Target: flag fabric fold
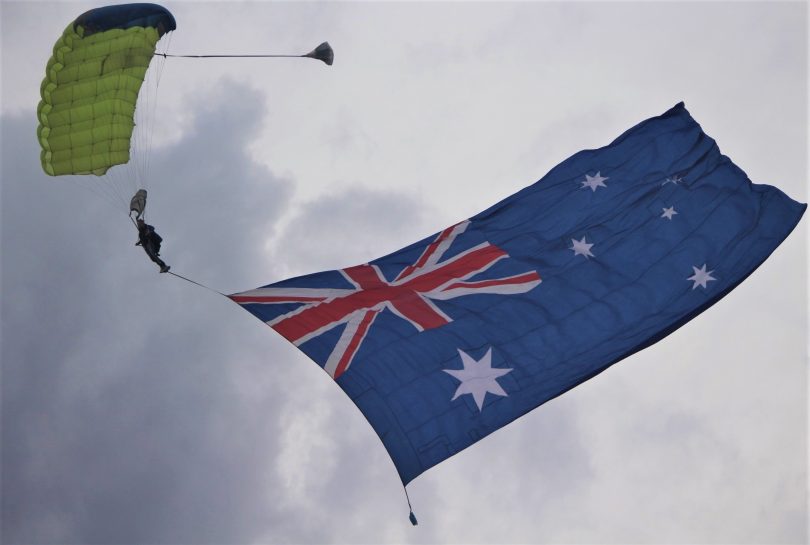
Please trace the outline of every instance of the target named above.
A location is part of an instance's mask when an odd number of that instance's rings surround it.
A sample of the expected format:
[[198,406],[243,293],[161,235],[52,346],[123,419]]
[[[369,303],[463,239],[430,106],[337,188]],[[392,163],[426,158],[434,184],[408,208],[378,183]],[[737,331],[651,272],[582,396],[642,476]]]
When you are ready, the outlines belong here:
[[274,329],[322,367],[354,402],[381,438],[405,485],[421,473],[524,414],[666,336],[723,297],[749,275],[776,249],[798,223],[806,207],[771,186],[753,184],[704,132],[681,103],[665,113],[634,126],[606,147],[579,152],[552,169],[539,181],[477,215],[389,255],[361,265],[297,277],[229,296]]

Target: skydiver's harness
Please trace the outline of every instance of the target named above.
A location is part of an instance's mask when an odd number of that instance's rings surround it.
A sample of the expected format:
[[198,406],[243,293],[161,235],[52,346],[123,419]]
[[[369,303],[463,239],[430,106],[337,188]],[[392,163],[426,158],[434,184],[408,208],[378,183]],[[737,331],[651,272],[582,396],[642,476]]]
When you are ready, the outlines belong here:
[[[131,199],[129,217],[136,228],[138,232],[138,242],[135,244],[142,246],[150,259],[161,267],[161,272],[168,272],[169,268],[159,256],[162,242],[162,238],[154,229],[151,225],[146,224],[143,218],[147,199],[147,193],[145,189],[139,189]],[[133,218],[133,212],[136,214]]]
[[153,259],[160,256],[160,252],[162,240],[162,237],[154,231],[154,227],[148,226],[144,229],[139,229],[139,240],[136,245],[142,246]]

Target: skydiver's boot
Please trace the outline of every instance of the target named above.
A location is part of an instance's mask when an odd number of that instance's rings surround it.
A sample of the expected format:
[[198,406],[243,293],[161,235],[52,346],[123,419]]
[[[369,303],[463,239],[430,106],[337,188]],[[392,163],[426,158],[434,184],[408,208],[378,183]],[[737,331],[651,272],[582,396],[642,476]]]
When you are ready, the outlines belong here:
[[154,256],[150,256],[155,263],[160,267],[160,273],[165,273],[169,271],[170,267],[161,259],[155,255]]

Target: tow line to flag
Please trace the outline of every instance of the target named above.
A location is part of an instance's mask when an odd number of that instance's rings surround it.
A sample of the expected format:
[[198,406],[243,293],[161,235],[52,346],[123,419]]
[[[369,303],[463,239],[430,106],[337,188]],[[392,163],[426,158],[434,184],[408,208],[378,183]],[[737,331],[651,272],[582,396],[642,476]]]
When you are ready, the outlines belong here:
[[217,290],[183,276],[171,271],[167,273],[186,281],[218,294],[230,299],[227,295]]

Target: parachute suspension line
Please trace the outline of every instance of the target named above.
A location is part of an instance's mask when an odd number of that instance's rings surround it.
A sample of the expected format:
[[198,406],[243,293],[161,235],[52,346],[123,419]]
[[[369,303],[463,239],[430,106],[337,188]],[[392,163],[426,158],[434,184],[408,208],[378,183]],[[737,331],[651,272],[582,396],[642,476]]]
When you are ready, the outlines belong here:
[[[80,177],[83,182],[84,187],[91,189],[96,195],[100,195],[98,191],[93,191],[93,189],[100,189],[101,192],[108,196],[108,201],[114,201],[114,206],[117,210],[124,209],[128,211],[130,195],[126,195],[135,184],[134,179],[134,164],[126,164],[124,165],[114,165],[109,168],[106,173],[98,177],[94,176]],[[136,143],[134,137],[131,140],[131,147],[135,147]],[[120,81],[123,76],[119,75],[118,87],[122,86]]]
[[134,115],[135,125],[131,139],[130,162],[130,176],[128,190],[132,195],[138,188],[138,186],[143,184],[143,165],[144,157],[148,152],[145,146],[145,134],[149,129],[149,121],[147,113],[151,94],[151,83],[149,80],[152,75],[147,75],[139,94]]
[[150,63],[142,89],[143,102],[140,108],[136,108],[136,117],[140,123],[135,129],[137,132],[137,144],[139,148],[135,161],[136,173],[136,177],[134,183],[134,187],[130,188],[133,193],[141,186],[147,183],[145,175],[145,162],[149,152],[147,144],[148,140],[148,135],[151,130],[152,120],[150,114],[151,107],[150,107],[153,97],[152,81],[153,79],[155,66]]
[[154,64],[150,63],[139,94],[134,113],[135,125],[131,139],[130,166],[129,192],[133,194],[146,183],[144,168],[145,162],[149,152],[147,144],[148,133],[151,129],[150,105],[152,97],[152,84],[154,69]]
[[140,166],[141,158],[144,152],[142,143],[143,135],[147,122],[145,118],[144,111],[149,95],[149,86],[148,82],[144,82],[141,87],[137,99],[133,118],[134,124],[130,142],[130,155],[129,162],[126,168],[128,172],[127,188],[130,193],[134,193],[136,187],[139,183],[140,179]]
[[126,198],[121,192],[120,184],[115,183],[117,175],[113,174],[114,170],[110,170],[102,176],[76,176],[74,179],[77,184],[89,191],[105,202],[113,208],[119,211],[122,206],[126,206]]
[[[132,134],[130,160],[129,164],[120,166],[124,178],[118,186],[128,192],[129,196],[122,200],[129,212],[129,199],[140,189],[151,191],[151,175],[152,153],[154,134],[157,123],[156,116],[159,94],[158,89],[165,65],[165,59],[158,59],[159,54],[155,54],[147,70],[136,105],[135,114],[135,126]],[[173,33],[169,32],[166,41],[170,41]],[[146,220],[148,214],[144,211],[142,217]]]
[[146,72],[137,97],[133,118],[134,125],[130,139],[130,151],[129,162],[123,168],[126,175],[126,191],[133,195],[142,181],[142,171],[143,157],[147,153],[144,142],[144,134],[148,131],[149,119],[147,114],[149,101],[151,93],[151,82],[152,62]]
[[117,202],[122,206],[127,207],[127,199],[126,194],[128,186],[127,169],[122,167],[118,168],[114,166],[109,169],[105,175],[97,180],[91,180],[90,183],[96,183],[96,185],[107,188],[108,193],[113,194]]
[[146,89],[144,108],[141,113],[142,123],[142,129],[139,141],[142,149],[139,155],[139,179],[136,185],[135,191],[141,188],[149,190],[150,178],[151,151],[155,124],[156,124],[155,115],[157,108],[158,92],[158,88],[160,77],[165,60],[158,60],[156,63],[154,59],[150,65],[149,72],[147,76],[148,80],[144,86]]
[[125,189],[119,184],[111,184],[113,185],[105,184],[110,186],[115,196],[117,202],[121,203],[121,205],[126,206],[126,202],[127,198],[125,193]]
[[127,185],[120,180],[126,180],[126,178],[120,169],[112,168],[100,178],[92,178],[87,181],[88,186],[92,187],[101,188],[106,194],[110,195],[111,199],[116,203],[116,208],[119,209],[127,206],[127,198],[125,194]]
[[[137,185],[136,163],[132,160],[132,155],[137,156],[137,152],[133,154],[133,151],[138,148],[137,141],[138,132],[136,126],[134,134],[130,138],[130,159],[129,163],[120,165],[112,165],[105,175],[109,184],[118,196],[123,208],[128,209],[128,201],[129,197],[125,194],[135,192],[131,189]],[[125,86],[120,82],[124,76],[122,73],[119,77],[118,88]],[[137,119],[137,109],[135,115]]]
[[[165,68],[165,58],[161,60],[157,60],[157,64],[154,68],[154,98],[151,102],[151,106],[147,116],[150,125],[156,118],[159,95],[158,91],[164,68]],[[144,175],[143,188],[149,191],[150,172],[152,161],[151,153],[154,133],[154,126],[148,126],[147,131],[146,151],[144,159],[145,164],[144,171]],[[166,37],[167,44],[166,49],[167,51],[171,43],[172,34],[170,31]]]
[[109,185],[102,182],[91,180],[86,180],[81,177],[77,177],[77,183],[98,197],[103,202],[115,210],[120,210],[121,198],[117,195],[107,186]]

